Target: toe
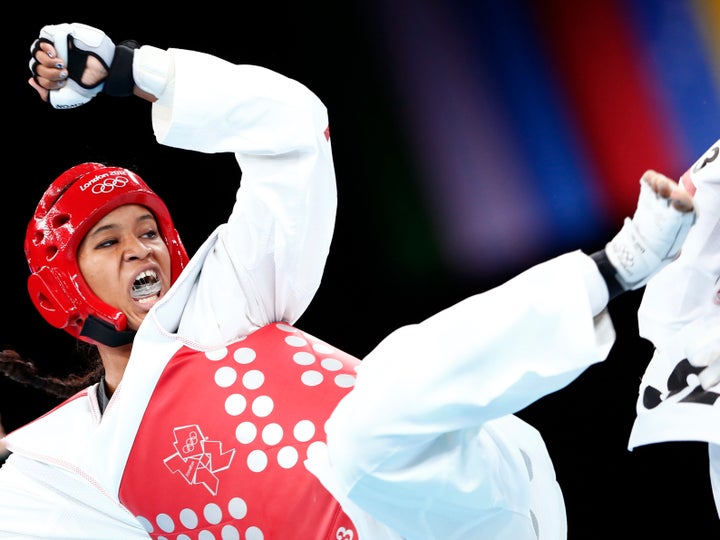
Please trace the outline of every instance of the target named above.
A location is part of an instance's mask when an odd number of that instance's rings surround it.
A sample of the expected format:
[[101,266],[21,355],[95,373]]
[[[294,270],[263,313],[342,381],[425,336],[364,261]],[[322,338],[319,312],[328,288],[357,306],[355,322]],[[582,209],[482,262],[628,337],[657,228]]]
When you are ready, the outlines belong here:
[[691,195],[686,191],[680,187],[676,184],[673,188],[669,196],[672,202],[673,207],[682,212],[689,212],[693,210],[693,200]]

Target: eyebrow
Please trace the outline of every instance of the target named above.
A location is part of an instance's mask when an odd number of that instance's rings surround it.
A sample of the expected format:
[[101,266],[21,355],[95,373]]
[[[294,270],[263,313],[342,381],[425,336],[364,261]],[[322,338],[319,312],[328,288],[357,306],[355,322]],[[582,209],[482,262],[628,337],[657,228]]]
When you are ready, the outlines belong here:
[[[104,225],[100,226],[88,232],[87,237],[91,237],[101,233],[105,231],[111,230],[119,227],[118,223],[111,223]],[[139,215],[139,217],[136,220],[136,224],[142,223],[144,221],[155,221],[155,217],[150,213]]]

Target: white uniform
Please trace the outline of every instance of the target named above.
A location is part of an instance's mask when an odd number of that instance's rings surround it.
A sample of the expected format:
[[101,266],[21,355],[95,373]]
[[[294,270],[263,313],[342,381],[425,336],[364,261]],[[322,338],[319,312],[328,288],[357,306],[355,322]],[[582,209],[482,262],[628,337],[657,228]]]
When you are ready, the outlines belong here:
[[710,474],[715,502],[720,516],[720,384],[704,390],[697,377],[703,367],[691,365],[693,354],[714,353],[720,362],[720,139],[681,177],[681,182],[694,197],[698,212],[697,222],[688,234],[679,257],[649,280],[645,290],[638,316],[640,335],[652,342],[657,349],[643,377],[636,407],[637,415],[630,437],[629,448],[658,442],[689,440],[709,442]]
[[336,192],[326,109],[303,85],[260,67],[232,65],[209,55],[183,50],[160,51],[146,46],[135,52],[135,81],[160,96],[151,113],[159,143],[202,152],[234,152],[243,174],[231,217],[203,244],[167,295],[150,311],[137,334],[126,373],[101,417],[94,387],[82,392],[46,415],[6,436],[12,454],[0,471],[0,537],[54,539],[209,538],[343,540],[565,540],[565,508],[549,455],[538,431],[511,414],[571,382],[590,365],[606,358],[615,335],[606,311],[595,317],[591,299],[607,293],[592,260],[581,252],[566,254],[526,271],[503,286],[467,299],[419,324],[397,330],[360,362],[291,326],[304,312],[319,286],[334,227]]

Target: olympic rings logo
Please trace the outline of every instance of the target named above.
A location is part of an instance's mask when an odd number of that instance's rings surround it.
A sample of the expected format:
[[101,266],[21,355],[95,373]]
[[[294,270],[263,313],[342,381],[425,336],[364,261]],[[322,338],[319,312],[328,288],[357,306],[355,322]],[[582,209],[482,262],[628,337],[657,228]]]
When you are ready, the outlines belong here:
[[129,181],[127,177],[121,176],[116,176],[112,177],[105,177],[102,181],[97,183],[93,185],[91,189],[92,193],[97,194],[106,194],[112,192],[116,188],[122,188],[126,186]]
[[182,448],[182,452],[187,454],[193,451],[198,443],[198,437],[197,432],[193,431],[189,433],[189,435],[185,442],[184,446]]

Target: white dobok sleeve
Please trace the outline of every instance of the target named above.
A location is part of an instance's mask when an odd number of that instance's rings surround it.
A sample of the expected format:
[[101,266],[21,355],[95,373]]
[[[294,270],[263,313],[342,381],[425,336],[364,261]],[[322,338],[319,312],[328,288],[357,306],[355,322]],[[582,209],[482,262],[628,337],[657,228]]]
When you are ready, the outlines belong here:
[[[240,185],[230,217],[218,214],[219,227],[201,259],[190,263],[203,266],[185,277],[192,279],[193,293],[163,307],[165,317],[173,311],[181,335],[203,346],[223,345],[233,338],[241,337],[266,324],[279,321],[294,323],[306,309],[320,284],[334,229],[337,196],[327,111],[320,99],[301,83],[265,68],[251,65],[237,65],[204,53],[175,49],[164,51],[143,47],[136,61],[136,71],[152,71],[154,64],[166,62],[169,81],[152,110],[153,125],[158,142],[165,145],[207,153],[229,152],[235,156],[242,173],[230,179]],[[210,183],[207,178],[180,178],[177,187]],[[203,212],[215,212],[214,208],[198,208]],[[142,68],[143,61],[152,67]]]

